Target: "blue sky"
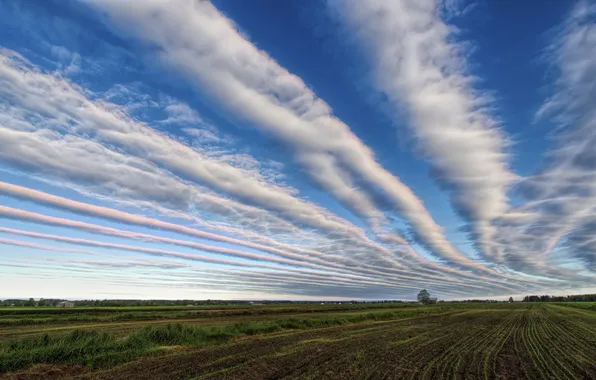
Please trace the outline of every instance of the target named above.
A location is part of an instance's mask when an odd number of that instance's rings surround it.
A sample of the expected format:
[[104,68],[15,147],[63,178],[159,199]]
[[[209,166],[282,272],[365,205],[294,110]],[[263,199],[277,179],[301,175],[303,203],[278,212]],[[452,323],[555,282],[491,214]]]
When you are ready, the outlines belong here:
[[413,299],[421,287],[442,298],[504,297],[534,293],[571,293],[596,291],[596,119],[594,97],[596,89],[596,5],[595,1],[334,0],[234,2],[230,1],[147,1],[88,0],[8,1],[0,6],[0,297],[260,299]]

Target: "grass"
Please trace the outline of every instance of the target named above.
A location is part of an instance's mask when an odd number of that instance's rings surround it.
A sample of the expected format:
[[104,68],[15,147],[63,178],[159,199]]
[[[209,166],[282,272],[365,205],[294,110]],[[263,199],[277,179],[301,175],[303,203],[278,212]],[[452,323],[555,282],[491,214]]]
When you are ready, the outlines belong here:
[[76,364],[94,368],[110,366],[133,359],[137,357],[158,352],[162,346],[181,346],[198,347],[224,343],[236,338],[270,333],[288,330],[301,330],[335,326],[362,322],[392,319],[439,313],[449,310],[449,307],[433,307],[431,308],[413,308],[396,311],[359,313],[360,314],[314,318],[292,318],[268,321],[243,322],[218,326],[191,326],[179,324],[170,324],[163,326],[149,326],[133,332],[124,338],[119,338],[114,334],[98,331],[75,330],[67,334],[53,336],[48,334],[6,342],[0,345],[0,372],[14,371],[35,364]]
[[[301,317],[275,315],[271,318],[243,317],[212,325],[170,323],[152,324],[142,328],[135,326],[124,334],[105,329],[99,324],[97,329],[45,334],[0,343],[0,372],[22,370],[41,363],[56,370],[74,368],[87,372],[84,378],[99,379],[143,379],[244,378],[249,379],[272,378],[305,378],[320,379],[353,378],[451,379],[470,378],[488,379],[509,378],[556,378],[565,379],[596,378],[596,313],[559,304],[529,304],[517,303],[512,305],[496,304],[475,305],[451,304],[409,307],[387,310],[363,310],[354,313],[328,312],[324,315]],[[30,371],[43,371],[39,365]],[[7,378],[18,378],[18,373]]]
[[269,312],[280,309],[299,311],[310,310],[335,310],[358,309],[375,309],[417,306],[417,303],[392,302],[374,303],[332,303],[320,305],[315,303],[283,303],[261,304],[239,304],[217,305],[177,306],[154,306],[92,307],[88,306],[69,308],[61,308],[45,306],[35,307],[0,307],[0,315],[13,314],[35,314],[39,313],[46,314],[58,314],[85,313],[89,312],[98,313],[125,312],[138,312],[200,310],[261,310]]
[[39,337],[19,340],[6,345],[0,349],[0,372],[9,371],[24,368],[37,363],[55,364],[59,363],[84,365],[93,368],[114,365],[137,357],[148,352],[150,347],[144,342],[130,339],[118,340],[109,334],[95,331],[89,332],[76,330],[64,336],[52,336],[45,334]]
[[143,320],[207,318],[219,318],[223,316],[250,316],[303,313],[321,313],[347,311],[357,311],[416,307],[420,305],[410,303],[381,303],[377,304],[357,304],[325,305],[299,304],[291,307],[286,304],[282,307],[276,304],[263,306],[239,305],[230,305],[221,309],[210,307],[140,307],[114,308],[77,308],[69,309],[47,308],[8,308],[0,309],[0,327],[53,324],[76,322],[109,322]]
[[[182,312],[125,312],[119,313],[115,312],[113,313],[96,315],[87,313],[58,315],[46,314],[42,314],[24,317],[21,315],[11,315],[0,318],[0,326],[14,326],[37,325],[62,323],[73,322],[110,322],[121,321],[144,320],[171,319],[182,319],[196,317],[194,318],[202,317],[198,313]],[[242,313],[236,313],[236,315],[242,315]]]
[[592,311],[596,311],[596,302],[562,302],[560,303],[556,303],[556,305],[585,310]]

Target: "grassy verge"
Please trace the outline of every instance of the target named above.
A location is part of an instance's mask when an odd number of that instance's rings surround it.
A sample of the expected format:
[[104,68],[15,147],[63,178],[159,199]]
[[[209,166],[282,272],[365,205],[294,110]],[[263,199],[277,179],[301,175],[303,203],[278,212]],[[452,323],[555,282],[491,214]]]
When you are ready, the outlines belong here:
[[224,343],[236,338],[289,330],[300,330],[336,326],[367,321],[398,319],[445,312],[453,309],[445,305],[435,307],[411,308],[388,312],[372,312],[349,315],[314,318],[292,318],[260,322],[245,322],[227,325],[213,326],[187,326],[179,324],[170,324],[163,326],[150,326],[133,332],[124,338],[119,338],[113,334],[97,331],[75,330],[65,335],[44,335],[37,337],[26,338],[4,343],[0,347],[0,373],[22,369],[35,364],[76,364],[95,368],[112,366],[138,357],[163,351],[164,346],[179,346],[198,347]]

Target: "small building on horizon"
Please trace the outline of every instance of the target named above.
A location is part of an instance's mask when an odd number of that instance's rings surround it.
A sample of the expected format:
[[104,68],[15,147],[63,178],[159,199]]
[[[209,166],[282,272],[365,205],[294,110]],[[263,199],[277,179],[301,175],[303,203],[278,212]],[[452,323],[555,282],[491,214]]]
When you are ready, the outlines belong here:
[[438,302],[438,298],[434,297],[432,297],[428,299],[428,304],[436,304]]
[[61,301],[63,302],[59,302],[57,305],[58,308],[72,308],[74,307],[74,303],[70,301]]

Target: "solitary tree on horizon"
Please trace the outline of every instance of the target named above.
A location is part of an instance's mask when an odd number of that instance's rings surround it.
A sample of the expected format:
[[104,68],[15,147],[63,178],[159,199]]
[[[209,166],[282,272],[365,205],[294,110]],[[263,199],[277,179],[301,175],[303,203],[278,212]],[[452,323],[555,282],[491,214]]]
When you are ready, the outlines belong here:
[[509,300],[510,303],[513,303],[514,301],[512,297],[510,297]]
[[424,289],[420,291],[417,297],[419,302],[425,304],[429,302],[430,296],[429,292],[425,289]]

